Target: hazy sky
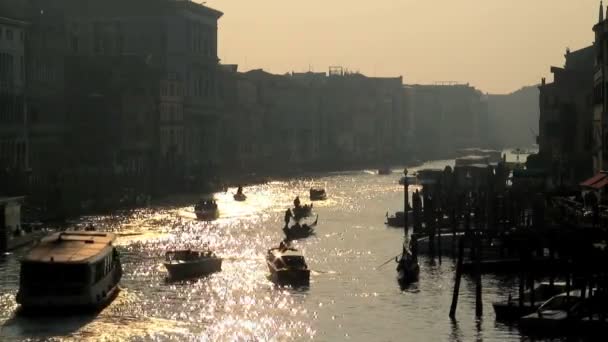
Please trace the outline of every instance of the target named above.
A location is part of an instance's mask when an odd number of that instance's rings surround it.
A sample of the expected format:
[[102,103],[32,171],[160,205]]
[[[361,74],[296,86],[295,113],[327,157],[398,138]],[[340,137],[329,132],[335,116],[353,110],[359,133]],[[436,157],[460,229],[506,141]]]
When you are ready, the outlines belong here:
[[219,53],[223,63],[238,63],[241,70],[261,68],[274,73],[283,73],[291,71],[327,71],[329,65],[337,65],[372,76],[404,76],[406,83],[433,83],[437,81],[452,81],[467,82],[485,92],[508,93],[523,86],[539,83],[542,76],[550,77],[550,65],[563,66],[566,47],[576,50],[593,43],[592,27],[598,20],[599,0],[313,0],[207,0],[207,5],[225,13],[219,24]]

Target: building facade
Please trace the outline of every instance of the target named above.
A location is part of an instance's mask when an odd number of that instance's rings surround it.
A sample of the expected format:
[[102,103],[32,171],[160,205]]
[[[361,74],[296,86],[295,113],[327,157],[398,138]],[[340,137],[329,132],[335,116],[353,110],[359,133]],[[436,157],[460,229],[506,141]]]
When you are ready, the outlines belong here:
[[553,183],[557,185],[575,185],[593,174],[592,134],[593,130],[593,83],[595,51],[593,45],[573,52],[567,51],[565,55],[566,62],[564,67],[552,67],[551,71],[555,77],[552,83],[547,83],[544,78],[539,88],[539,101],[540,113],[538,142],[539,146],[539,152],[538,157],[543,164],[545,169],[553,176]]
[[416,129],[415,137],[418,153],[427,157],[444,157],[460,149],[475,147],[487,147],[488,117],[488,106],[486,96],[476,89],[466,84],[436,84],[434,85],[409,85],[411,109],[415,121]]
[[7,183],[2,185],[12,189],[8,192],[21,192],[21,184],[26,171],[29,167],[28,152],[26,101],[25,44],[27,25],[24,21],[11,18],[0,17],[0,171]]
[[608,131],[607,127],[608,121],[607,105],[608,59],[608,21],[605,19],[603,5],[600,3],[599,17],[599,21],[593,28],[595,36],[594,44],[595,50],[594,72],[593,79],[593,143],[592,148],[594,173],[604,170],[607,164],[608,158]]

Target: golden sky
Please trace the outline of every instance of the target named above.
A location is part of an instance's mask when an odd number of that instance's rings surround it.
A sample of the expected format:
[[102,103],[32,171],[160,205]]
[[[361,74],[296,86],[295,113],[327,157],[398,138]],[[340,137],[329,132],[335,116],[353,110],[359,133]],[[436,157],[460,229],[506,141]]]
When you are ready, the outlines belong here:
[[599,0],[317,0],[207,0],[206,5],[225,12],[219,23],[219,55],[223,63],[238,64],[241,71],[260,68],[276,73],[295,71],[327,71],[329,65],[337,65],[372,76],[403,76],[406,83],[433,83],[437,81],[455,81],[469,83],[485,92],[496,93],[507,93],[526,85],[540,83],[541,76],[550,78],[550,65],[563,66],[566,47],[576,50],[590,45],[594,39],[592,27],[598,20]]

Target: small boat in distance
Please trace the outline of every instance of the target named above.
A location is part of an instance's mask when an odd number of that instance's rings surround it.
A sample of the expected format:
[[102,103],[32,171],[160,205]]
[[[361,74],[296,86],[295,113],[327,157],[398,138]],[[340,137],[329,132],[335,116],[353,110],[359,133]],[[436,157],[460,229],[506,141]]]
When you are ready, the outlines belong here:
[[247,196],[245,194],[241,193],[235,193],[233,197],[235,201],[237,201],[241,202],[246,200],[247,198]]
[[[387,211],[386,216],[387,220],[385,224],[389,226],[390,227],[399,228],[403,228],[405,224],[405,215],[403,211],[399,211],[394,214],[396,215],[389,216]],[[408,220],[408,225],[412,225],[413,221],[413,211],[409,209],[407,218]]]
[[218,206],[215,200],[211,199],[202,199],[193,207],[198,220],[216,220],[219,216],[219,211]]
[[239,186],[237,190],[237,192],[233,197],[235,201],[244,201],[248,198],[247,197],[243,192],[243,190],[242,186]]
[[389,175],[393,172],[392,171],[389,167],[385,167],[378,169],[378,174],[381,175]]
[[208,251],[177,250],[166,252],[164,265],[168,272],[171,280],[180,280],[194,278],[221,271],[222,259],[216,256],[213,252]]
[[311,188],[310,191],[310,200],[313,201],[322,201],[327,199],[327,195],[325,189],[319,189]]
[[59,309],[101,309],[113,299],[118,291],[118,284],[122,275],[122,269],[118,252],[113,244],[117,236],[112,233],[88,231],[65,231],[52,234],[42,239],[21,262],[20,279],[20,285],[16,300],[23,310],[37,312],[52,309],[54,313]]
[[267,255],[266,259],[270,274],[270,280],[277,285],[282,286],[289,285],[294,287],[305,286],[309,286],[310,278],[310,271],[301,252],[294,248],[287,247],[287,246],[283,241],[280,246],[281,247],[269,249]]

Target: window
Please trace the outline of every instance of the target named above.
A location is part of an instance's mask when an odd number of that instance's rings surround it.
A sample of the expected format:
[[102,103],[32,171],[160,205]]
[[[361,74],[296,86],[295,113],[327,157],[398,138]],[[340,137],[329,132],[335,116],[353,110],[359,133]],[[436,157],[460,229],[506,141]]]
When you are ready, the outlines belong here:
[[20,38],[21,42],[24,42],[25,38],[25,34],[24,31],[21,31],[20,34]]
[[79,41],[78,36],[74,35],[73,35],[71,39],[71,45],[73,52],[77,53],[79,49]]
[[0,39],[2,39],[2,36],[3,30],[0,26]]
[[13,40],[13,31],[11,29],[7,29],[6,32],[7,41],[8,40]]
[[20,66],[21,80],[24,81],[25,81],[25,65],[24,56],[20,56]]

